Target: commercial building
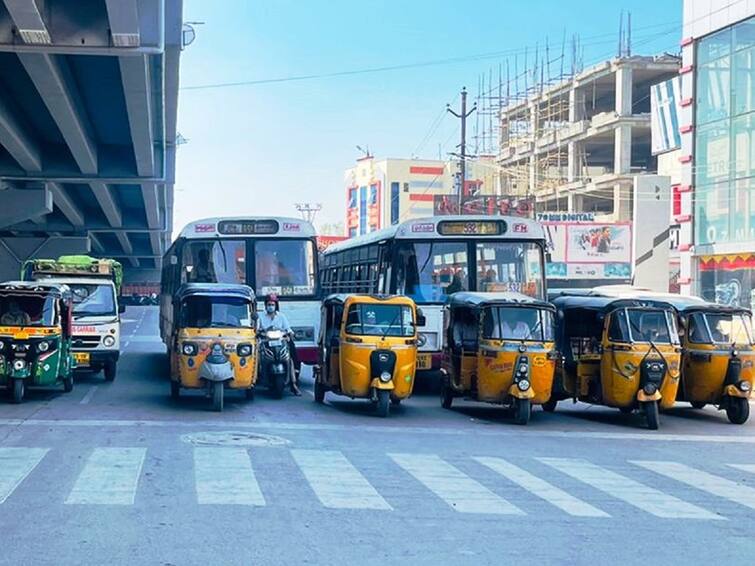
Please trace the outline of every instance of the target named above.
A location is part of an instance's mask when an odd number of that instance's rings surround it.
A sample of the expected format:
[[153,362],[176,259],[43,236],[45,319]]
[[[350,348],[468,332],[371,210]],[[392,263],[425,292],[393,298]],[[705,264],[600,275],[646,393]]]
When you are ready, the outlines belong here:
[[680,121],[681,145],[681,212],[678,219],[680,223],[681,288],[683,293],[696,294],[710,300],[749,307],[755,306],[755,0],[685,0],[682,48],[682,111]]

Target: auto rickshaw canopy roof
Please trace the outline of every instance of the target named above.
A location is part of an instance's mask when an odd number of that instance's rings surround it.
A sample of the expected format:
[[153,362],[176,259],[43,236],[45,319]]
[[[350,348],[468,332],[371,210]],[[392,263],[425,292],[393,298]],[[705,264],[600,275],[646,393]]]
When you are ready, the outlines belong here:
[[389,304],[400,304],[410,306],[415,304],[411,298],[400,295],[376,294],[365,294],[355,293],[351,294],[345,293],[340,293],[327,296],[323,301],[323,305],[344,304],[350,299],[352,303],[354,302],[376,304],[386,303]]
[[0,284],[0,296],[25,296],[52,297],[69,303],[72,299],[72,294],[69,287],[66,284],[43,281],[9,281]]
[[621,308],[655,308],[669,310],[674,310],[674,307],[666,300],[661,300],[651,297],[636,297],[632,298],[624,296],[608,296],[600,294],[569,294],[563,293],[551,300],[558,310],[584,309],[593,310],[608,313]]
[[189,297],[197,296],[210,297],[230,297],[241,298],[251,302],[255,301],[256,297],[253,289],[247,285],[241,284],[213,283],[184,283],[176,292],[175,299],[181,301]]
[[524,306],[542,308],[551,310],[555,310],[553,306],[549,303],[520,293],[512,292],[497,292],[493,293],[479,292],[458,292],[451,295],[449,302],[450,308],[467,308],[480,309],[485,307],[498,306]]

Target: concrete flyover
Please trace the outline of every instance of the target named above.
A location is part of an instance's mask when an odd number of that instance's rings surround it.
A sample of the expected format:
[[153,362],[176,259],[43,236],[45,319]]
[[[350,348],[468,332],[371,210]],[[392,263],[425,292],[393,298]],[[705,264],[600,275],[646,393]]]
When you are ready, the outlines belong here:
[[50,257],[65,253],[83,253],[120,258],[128,270],[152,272],[160,268],[160,259],[169,241],[172,228],[179,64],[181,48],[182,0],[0,0],[0,280],[16,277],[19,262],[31,257]]

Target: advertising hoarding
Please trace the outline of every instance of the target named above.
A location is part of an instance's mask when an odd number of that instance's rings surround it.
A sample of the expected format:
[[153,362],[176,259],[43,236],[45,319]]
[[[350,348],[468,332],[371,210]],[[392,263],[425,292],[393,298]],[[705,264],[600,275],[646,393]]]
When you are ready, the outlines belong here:
[[632,275],[632,229],[630,223],[590,223],[544,222],[543,226],[546,233],[548,257],[546,268],[546,277],[553,279],[605,279],[628,280]]

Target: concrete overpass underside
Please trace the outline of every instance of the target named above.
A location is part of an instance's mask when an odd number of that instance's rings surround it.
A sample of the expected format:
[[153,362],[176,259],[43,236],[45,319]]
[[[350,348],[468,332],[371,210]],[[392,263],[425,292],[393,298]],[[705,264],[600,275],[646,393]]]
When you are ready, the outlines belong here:
[[169,242],[172,225],[179,62],[181,48],[182,0],[0,0],[0,280],[16,276],[19,262],[30,257],[48,257],[66,253],[88,253],[121,259],[127,268],[152,270],[160,268],[160,259]]

